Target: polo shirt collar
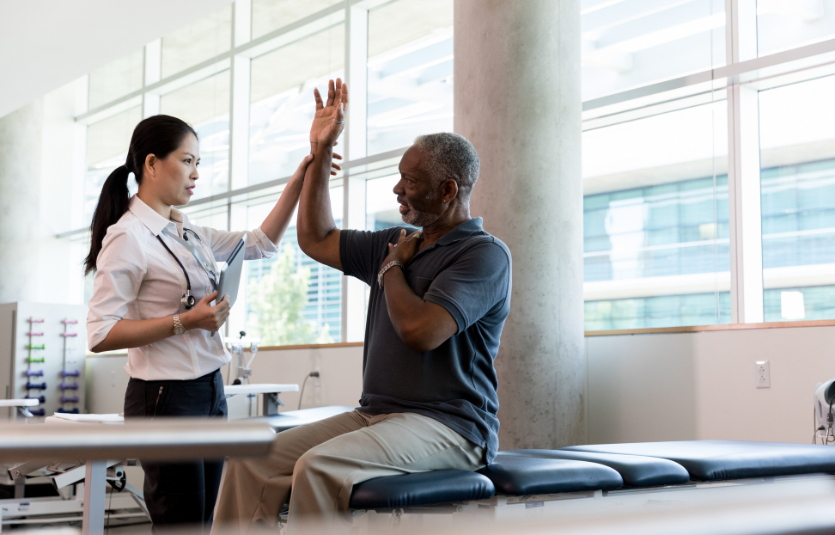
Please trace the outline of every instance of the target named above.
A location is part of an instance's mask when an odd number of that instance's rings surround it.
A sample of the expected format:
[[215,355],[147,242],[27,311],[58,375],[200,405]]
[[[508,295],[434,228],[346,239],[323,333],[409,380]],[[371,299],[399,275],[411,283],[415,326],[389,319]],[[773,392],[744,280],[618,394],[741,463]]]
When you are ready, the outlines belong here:
[[451,244],[469,237],[474,233],[483,231],[483,220],[481,217],[477,217],[464,222],[459,225],[439,239],[436,244],[440,246]]
[[151,231],[154,236],[158,236],[167,225],[171,223],[177,225],[177,223],[183,224],[183,217],[180,212],[172,208],[171,216],[171,220],[166,219],[150,207],[135,194],[129,202],[129,210]]

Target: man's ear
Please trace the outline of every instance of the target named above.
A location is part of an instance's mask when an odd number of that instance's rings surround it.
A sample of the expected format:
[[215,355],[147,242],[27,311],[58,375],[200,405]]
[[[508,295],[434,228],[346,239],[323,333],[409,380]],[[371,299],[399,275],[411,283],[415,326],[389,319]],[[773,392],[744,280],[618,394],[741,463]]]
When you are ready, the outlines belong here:
[[448,179],[443,183],[442,188],[443,202],[448,203],[457,197],[458,191],[458,186],[456,181],[452,179]]

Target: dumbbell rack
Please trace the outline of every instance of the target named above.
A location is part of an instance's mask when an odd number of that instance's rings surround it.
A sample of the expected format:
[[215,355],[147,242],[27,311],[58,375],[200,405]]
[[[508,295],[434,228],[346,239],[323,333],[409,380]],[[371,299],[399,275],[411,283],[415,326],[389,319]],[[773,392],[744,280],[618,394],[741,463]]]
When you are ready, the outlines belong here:
[[[40,401],[39,405],[28,410],[36,417],[41,418],[59,412],[75,413],[84,412],[84,368],[86,357],[85,307],[76,305],[55,305],[21,302],[0,306],[0,392],[6,399],[21,398],[34,398]],[[5,416],[0,411],[0,420]],[[12,418],[20,417],[11,413]]]

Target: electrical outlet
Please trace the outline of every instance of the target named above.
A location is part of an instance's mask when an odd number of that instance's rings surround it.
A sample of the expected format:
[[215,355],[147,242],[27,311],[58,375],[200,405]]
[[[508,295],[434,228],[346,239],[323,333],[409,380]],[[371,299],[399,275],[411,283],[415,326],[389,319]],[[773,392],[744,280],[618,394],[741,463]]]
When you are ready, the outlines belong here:
[[769,361],[765,360],[766,361],[755,361],[756,369],[756,388],[770,388],[770,370]]

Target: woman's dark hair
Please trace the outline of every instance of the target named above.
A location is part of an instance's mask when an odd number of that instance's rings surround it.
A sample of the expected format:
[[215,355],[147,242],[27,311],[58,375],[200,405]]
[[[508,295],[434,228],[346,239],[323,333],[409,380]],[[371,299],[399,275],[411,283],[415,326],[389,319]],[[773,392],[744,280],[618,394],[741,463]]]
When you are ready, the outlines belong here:
[[85,260],[85,275],[96,270],[96,262],[105,236],[109,227],[117,222],[128,209],[130,196],[127,183],[129,174],[133,173],[139,185],[142,180],[142,174],[147,156],[152,153],[159,159],[164,159],[178,148],[186,136],[191,134],[197,137],[195,130],[185,122],[175,117],[164,115],[157,115],[142,120],[136,127],[132,135],[125,164],[115,169],[108,177],[103,185],[91,225],[91,249]]

